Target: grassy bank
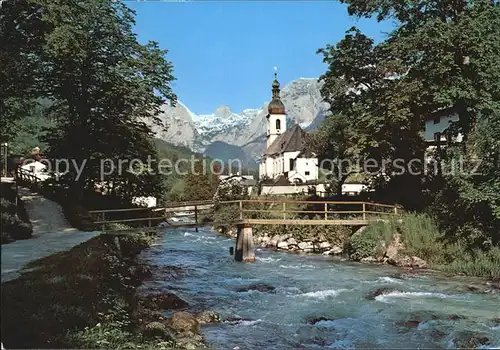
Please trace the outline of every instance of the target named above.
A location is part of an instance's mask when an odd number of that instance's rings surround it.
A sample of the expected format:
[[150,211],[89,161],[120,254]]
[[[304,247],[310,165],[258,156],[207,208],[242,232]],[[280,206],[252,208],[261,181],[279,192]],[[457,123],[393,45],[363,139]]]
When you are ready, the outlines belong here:
[[139,252],[150,244],[151,239],[143,234],[133,234],[121,237],[99,236],[66,252],[47,257],[30,264],[20,278],[2,284],[2,342],[6,348],[133,348],[145,347],[162,348],[170,347],[173,343],[160,336],[150,336],[145,332],[138,332],[140,315],[138,299],[135,292],[135,287],[151,274],[148,267],[137,264],[136,257]]
[[484,277],[492,279],[500,279],[500,246],[486,245],[480,248],[471,246],[468,242],[457,240],[452,241],[440,232],[434,220],[426,214],[406,214],[399,220],[394,220],[387,222],[376,222],[370,225],[359,235],[354,235],[349,238],[348,244],[352,255],[358,259],[375,255],[382,244],[392,241],[395,235],[399,233],[404,247],[402,253],[412,256],[417,256],[427,261],[433,269],[445,271],[450,273]]

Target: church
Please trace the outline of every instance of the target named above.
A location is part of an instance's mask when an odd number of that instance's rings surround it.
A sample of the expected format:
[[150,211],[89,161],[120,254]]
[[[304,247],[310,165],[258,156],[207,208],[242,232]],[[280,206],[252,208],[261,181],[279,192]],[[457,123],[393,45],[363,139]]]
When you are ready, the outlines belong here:
[[259,167],[259,177],[262,179],[268,179],[285,184],[302,184],[316,182],[318,179],[318,159],[314,153],[307,149],[306,144],[306,132],[297,124],[287,128],[287,117],[284,105],[280,98],[280,85],[277,79],[277,73],[275,73],[275,79],[272,84],[272,99],[268,106],[268,113],[266,117],[267,125],[267,134],[266,149],[260,160]]

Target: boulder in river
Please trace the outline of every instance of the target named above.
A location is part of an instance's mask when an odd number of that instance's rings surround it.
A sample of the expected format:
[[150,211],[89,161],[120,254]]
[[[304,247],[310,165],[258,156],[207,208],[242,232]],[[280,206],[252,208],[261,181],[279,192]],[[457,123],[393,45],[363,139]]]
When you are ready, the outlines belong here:
[[272,286],[267,284],[261,283],[257,283],[259,284],[253,284],[248,286],[242,287],[236,289],[237,292],[247,292],[253,290],[255,290],[261,292],[265,292],[270,293],[275,292],[275,287]]
[[198,333],[200,329],[200,325],[198,321],[195,316],[190,313],[181,311],[180,312],[176,312],[166,321],[166,325],[178,333],[183,333],[190,332],[194,334]]
[[490,339],[486,335],[469,331],[464,331],[454,338],[453,342],[457,348],[470,349],[475,349],[483,345],[487,345],[491,344]]
[[220,318],[219,314],[213,311],[204,311],[200,313],[195,316],[200,324],[209,324],[218,323],[220,322]]
[[410,328],[415,328],[419,326],[420,322],[421,321],[415,320],[409,320],[407,321],[402,321],[396,322],[397,327],[398,326]]
[[374,291],[368,294],[366,297],[367,300],[375,300],[375,299],[377,296],[387,294],[395,290],[391,288],[379,288]]
[[316,317],[312,317],[307,320],[308,323],[314,325],[319,322],[326,321],[333,321],[333,320],[323,316],[314,316]]
[[146,296],[145,301],[146,304],[149,308],[167,310],[173,310],[182,309],[188,307],[189,303],[176,295],[172,293],[165,292],[165,293],[154,294]]

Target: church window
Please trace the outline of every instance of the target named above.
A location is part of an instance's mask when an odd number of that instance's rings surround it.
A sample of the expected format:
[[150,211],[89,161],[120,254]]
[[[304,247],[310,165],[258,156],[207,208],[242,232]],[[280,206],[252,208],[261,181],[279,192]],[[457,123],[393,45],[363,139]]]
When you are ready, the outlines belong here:
[[309,171],[305,171],[305,175],[307,176],[311,174],[310,173]]
[[281,120],[277,119],[276,122],[276,129],[279,130],[281,129]]
[[293,159],[289,159],[289,169],[292,170],[294,169],[294,161]]

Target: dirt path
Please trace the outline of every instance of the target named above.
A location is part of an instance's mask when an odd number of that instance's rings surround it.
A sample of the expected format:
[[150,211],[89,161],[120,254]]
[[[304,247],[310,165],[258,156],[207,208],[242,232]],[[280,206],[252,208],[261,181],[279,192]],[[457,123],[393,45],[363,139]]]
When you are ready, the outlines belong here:
[[33,226],[33,237],[25,240],[20,240],[7,244],[1,245],[1,283],[18,277],[20,269],[30,262],[55,253],[68,250],[77,245],[84,242],[97,235],[99,232],[83,232],[71,227],[64,217],[61,206],[55,202],[51,201],[36,193],[32,193],[29,189],[23,188],[19,188],[19,193],[24,203]]

